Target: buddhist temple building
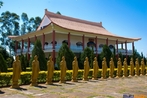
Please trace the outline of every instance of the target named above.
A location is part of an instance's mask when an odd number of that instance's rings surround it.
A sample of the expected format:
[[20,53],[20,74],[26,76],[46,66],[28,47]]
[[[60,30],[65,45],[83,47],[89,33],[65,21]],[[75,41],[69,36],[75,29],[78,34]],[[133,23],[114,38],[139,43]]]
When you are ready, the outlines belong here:
[[[35,32],[31,32],[21,36],[9,36],[11,39],[16,41],[16,45],[15,50],[16,55],[20,55],[21,53],[26,54],[27,52],[29,59],[32,53],[33,45],[30,43],[34,43],[37,39],[41,40],[42,44],[42,49],[43,49],[46,56],[47,58],[50,53],[52,55],[54,62],[56,57],[60,47],[61,47],[62,43],[67,43],[68,47],[76,54],[81,53],[84,49],[86,47],[94,47],[94,53],[97,55],[101,53],[104,44],[108,45],[112,52],[114,46],[116,50],[116,55],[121,52],[124,55],[132,55],[132,54],[134,50],[134,42],[142,39],[140,38],[131,38],[119,36],[112,33],[108,31],[103,27],[102,22],[92,22],[80,19],[78,19],[50,12],[46,9],[45,10],[45,14],[40,25],[36,31]],[[132,43],[132,50],[128,50],[127,48],[127,44],[129,43]],[[22,43],[21,44],[21,48],[18,48],[18,42]],[[122,46],[121,49],[118,49],[118,44]],[[24,43],[27,43],[27,47],[24,47]],[[123,44],[125,44],[125,47],[123,47]]]

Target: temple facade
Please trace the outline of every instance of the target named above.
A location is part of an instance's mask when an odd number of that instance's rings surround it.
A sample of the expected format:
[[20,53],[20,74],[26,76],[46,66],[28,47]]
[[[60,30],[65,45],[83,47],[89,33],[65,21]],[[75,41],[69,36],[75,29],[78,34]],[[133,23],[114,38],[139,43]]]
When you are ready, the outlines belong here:
[[[47,58],[50,53],[52,55],[54,62],[56,57],[60,47],[61,47],[62,43],[66,43],[71,50],[75,53],[81,53],[84,49],[86,47],[93,47],[95,54],[97,55],[101,53],[104,44],[108,45],[112,52],[114,46],[116,50],[116,55],[121,52],[124,55],[132,55],[132,54],[134,50],[134,42],[139,40],[142,38],[131,38],[119,36],[109,32],[103,27],[102,22],[92,22],[84,20],[74,18],[62,15],[57,14],[50,12],[46,9],[45,10],[45,14],[40,25],[36,31],[35,32],[31,32],[21,36],[9,36],[11,39],[16,41],[16,45],[15,50],[16,55],[20,55],[21,53],[26,54],[27,52],[28,56],[29,59],[31,55],[33,48],[33,44],[37,39],[41,40],[42,44],[42,48],[44,51]],[[132,50],[128,50],[127,47],[127,43],[132,43]],[[18,46],[18,42],[21,43],[21,47],[19,49]],[[118,44],[121,44],[121,49],[118,49]],[[27,47],[24,47],[24,43],[27,43]],[[123,44],[125,44],[125,47],[123,47]]]

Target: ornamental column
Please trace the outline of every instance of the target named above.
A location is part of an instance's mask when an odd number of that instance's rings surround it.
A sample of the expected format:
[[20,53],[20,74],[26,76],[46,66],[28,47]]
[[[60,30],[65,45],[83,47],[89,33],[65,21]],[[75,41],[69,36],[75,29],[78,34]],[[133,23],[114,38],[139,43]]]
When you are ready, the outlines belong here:
[[36,34],[35,37],[35,43],[37,39],[37,38]]
[[22,44],[21,53],[23,53],[24,44],[24,40],[22,38]]
[[123,43],[121,43],[121,49],[123,49]]
[[17,51],[18,45],[18,41],[15,41],[15,55],[17,55]]
[[126,60],[127,58],[127,41],[125,41],[125,45],[126,55]]
[[106,44],[108,47],[108,37],[106,40]]
[[68,34],[68,46],[70,49],[70,31]]
[[29,50],[30,47],[30,38],[28,36],[28,60],[30,60],[30,53],[29,55],[30,49]]
[[133,51],[132,55],[134,55],[134,42],[132,42],[132,51]]
[[43,32],[42,39],[42,50],[44,50],[45,38],[45,34]]
[[84,52],[85,44],[85,40],[84,42],[85,36],[84,34],[82,37],[82,38],[83,50]]
[[116,47],[117,59],[119,58],[118,51],[118,38],[116,41]]
[[96,46],[95,44],[96,51],[96,58],[98,56],[98,52],[97,45],[97,35],[95,39],[95,42]]
[[52,46],[52,54],[54,65],[55,63],[55,30],[53,30],[52,35],[52,43],[53,41]]

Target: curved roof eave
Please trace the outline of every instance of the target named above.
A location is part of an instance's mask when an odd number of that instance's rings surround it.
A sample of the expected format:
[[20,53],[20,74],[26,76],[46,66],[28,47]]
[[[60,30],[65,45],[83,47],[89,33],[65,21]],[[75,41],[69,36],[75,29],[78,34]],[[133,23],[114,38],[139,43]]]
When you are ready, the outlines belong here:
[[93,32],[86,32],[74,29],[75,30],[67,28],[57,24],[52,21],[52,23],[64,29],[71,30],[72,31],[76,31],[86,33],[99,35],[106,36],[106,38],[112,37],[117,39],[121,39],[119,38],[123,39],[128,42],[132,42],[137,41],[142,39],[140,38],[131,38],[119,36],[113,35],[107,35],[101,34],[97,34]]

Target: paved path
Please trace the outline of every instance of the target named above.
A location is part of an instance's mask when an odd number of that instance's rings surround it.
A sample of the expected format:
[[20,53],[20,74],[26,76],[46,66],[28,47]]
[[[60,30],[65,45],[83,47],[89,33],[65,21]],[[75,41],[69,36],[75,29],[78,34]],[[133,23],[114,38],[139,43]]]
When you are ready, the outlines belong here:
[[80,80],[81,81],[74,83],[75,82],[66,81],[68,82],[64,84],[54,83],[53,85],[49,85],[41,84],[37,87],[32,87],[28,85],[25,85],[21,86],[22,88],[18,90],[14,89],[6,88],[1,88],[0,98],[123,98],[123,95],[134,95],[139,96],[143,95],[146,96],[145,98],[147,98],[147,81],[147,76],[138,76],[140,77],[124,78],[115,79],[99,80],[91,80],[87,82]]

